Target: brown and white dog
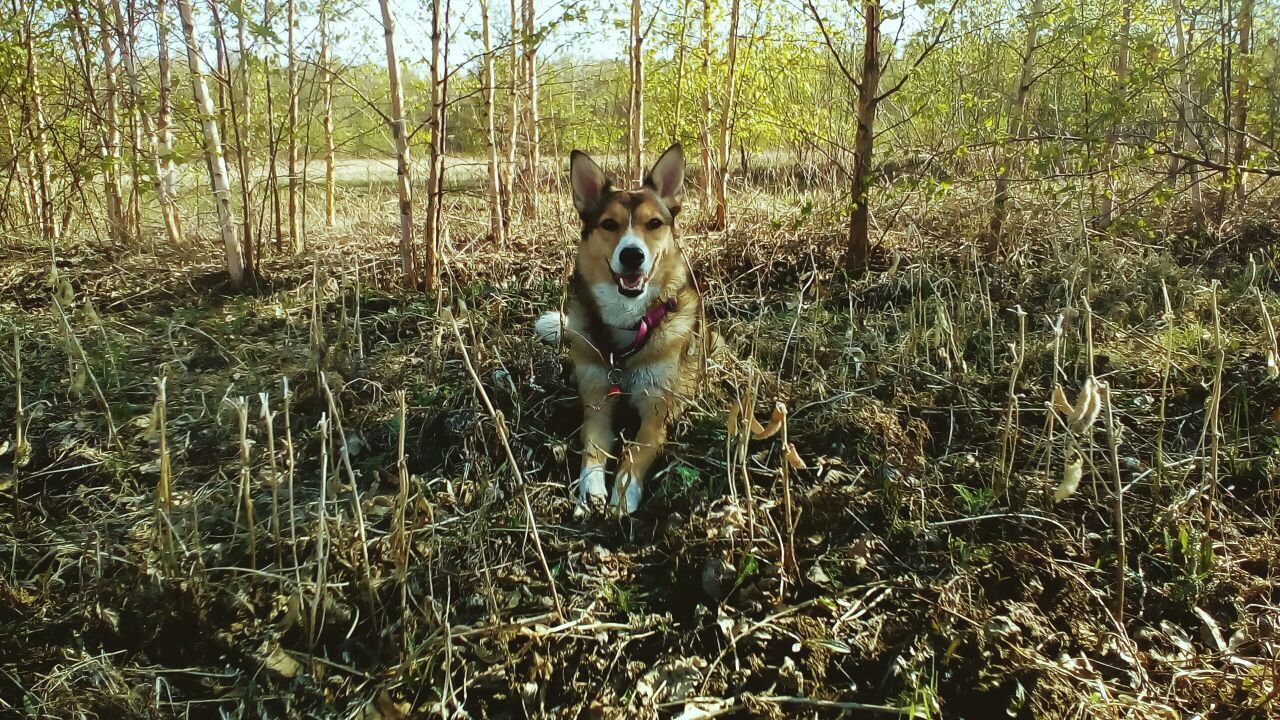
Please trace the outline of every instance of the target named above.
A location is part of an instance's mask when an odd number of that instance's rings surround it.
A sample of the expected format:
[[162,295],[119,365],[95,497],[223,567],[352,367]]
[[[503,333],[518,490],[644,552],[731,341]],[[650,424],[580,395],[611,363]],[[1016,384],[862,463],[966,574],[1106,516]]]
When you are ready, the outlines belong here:
[[[680,144],[673,145],[661,155],[638,190],[617,190],[594,160],[576,149],[570,156],[570,174],[574,205],[582,221],[581,239],[564,312],[547,312],[536,322],[536,334],[547,343],[563,340],[568,345],[584,413],[581,435],[583,450],[578,492],[579,511],[609,495],[609,505],[629,514],[639,506],[644,482],[663,449],[668,429],[696,388],[703,365],[702,303],[675,234],[675,221],[682,207],[685,160]],[[611,494],[606,488],[606,465],[615,453],[614,420],[626,404],[638,414],[639,426],[634,442],[626,443],[616,467]]]

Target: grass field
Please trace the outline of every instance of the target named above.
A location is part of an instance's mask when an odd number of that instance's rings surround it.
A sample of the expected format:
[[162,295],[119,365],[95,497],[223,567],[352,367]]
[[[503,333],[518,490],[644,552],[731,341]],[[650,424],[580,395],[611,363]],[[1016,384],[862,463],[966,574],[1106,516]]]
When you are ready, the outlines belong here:
[[[884,249],[868,277],[849,281],[835,271],[843,244],[836,199],[756,184],[737,185],[729,231],[706,233],[695,194],[681,234],[706,290],[711,320],[733,348],[674,435],[665,467],[636,517],[572,520],[579,409],[561,353],[531,339],[536,314],[559,304],[576,229],[563,189],[548,187],[538,213],[519,218],[509,247],[496,248],[483,237],[487,216],[478,198],[451,192],[443,294],[437,298],[397,289],[394,197],[378,162],[342,164],[339,226],[325,230],[312,194],[305,256],[266,259],[256,291],[228,293],[207,209],[186,209],[194,247],[129,253],[100,245],[89,226],[74,251],[10,242],[0,280],[3,376],[0,380],[0,712],[18,717],[609,717],[1278,718],[1280,387],[1273,365],[1280,304],[1280,204],[1264,193],[1231,225],[1194,233],[1181,205],[1133,208],[1105,234],[1085,230],[1077,192],[1060,201],[1021,199],[1013,223],[1021,254],[1000,266],[980,261],[974,247],[986,198],[982,191],[891,192],[875,218]],[[779,402],[787,407],[785,432],[747,441],[729,416],[740,401],[764,424]],[[787,464],[783,435],[802,463]]]

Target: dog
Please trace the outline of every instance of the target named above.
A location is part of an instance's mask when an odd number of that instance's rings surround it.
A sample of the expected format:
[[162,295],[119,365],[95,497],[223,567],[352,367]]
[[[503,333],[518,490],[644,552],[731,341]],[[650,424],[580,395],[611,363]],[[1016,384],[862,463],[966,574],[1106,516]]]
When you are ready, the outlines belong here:
[[[574,207],[582,221],[581,237],[564,312],[546,312],[536,321],[535,332],[543,342],[567,344],[583,409],[582,460],[577,496],[577,514],[604,502],[607,494],[609,507],[629,515],[639,507],[645,480],[663,451],[669,429],[698,387],[708,347],[703,330],[704,308],[688,263],[677,239],[675,224],[682,208],[685,159],[678,142],[662,153],[638,190],[618,190],[595,161],[576,149],[570,155],[570,177]],[[628,407],[638,415],[639,423],[634,442],[627,443],[618,459],[611,495],[607,492],[606,467],[615,452],[614,420]]]

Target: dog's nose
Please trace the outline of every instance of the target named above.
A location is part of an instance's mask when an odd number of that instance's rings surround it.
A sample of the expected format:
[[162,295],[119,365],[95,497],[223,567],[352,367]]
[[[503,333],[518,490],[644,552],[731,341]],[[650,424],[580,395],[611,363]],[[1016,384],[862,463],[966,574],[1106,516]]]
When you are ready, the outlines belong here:
[[629,246],[622,249],[619,255],[619,260],[624,269],[637,270],[641,268],[645,259],[645,254],[641,248],[633,246]]

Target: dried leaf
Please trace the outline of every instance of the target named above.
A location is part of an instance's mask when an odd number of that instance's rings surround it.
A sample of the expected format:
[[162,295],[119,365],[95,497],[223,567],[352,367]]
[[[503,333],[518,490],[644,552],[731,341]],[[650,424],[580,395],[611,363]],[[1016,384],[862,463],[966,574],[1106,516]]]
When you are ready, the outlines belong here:
[[1067,463],[1064,469],[1063,477],[1054,494],[1054,502],[1058,503],[1074,494],[1077,490],[1083,474],[1083,457],[1076,453],[1073,460]]
[[778,402],[775,406],[768,425],[762,428],[753,420],[753,435],[757,440],[766,439],[778,433],[781,429],[787,414],[785,403]]
[[1269,379],[1275,379],[1280,378],[1280,359],[1277,358],[1277,352],[1273,349],[1268,349],[1266,356],[1267,375]]
[[277,645],[272,645],[271,650],[262,657],[263,667],[285,678],[293,678],[304,668],[301,664]]
[[1202,630],[1201,635],[1205,642],[1210,645],[1218,652],[1225,652],[1227,648],[1227,644],[1223,637],[1217,622],[1204,610],[1198,607],[1192,608],[1202,622]]
[[798,453],[794,444],[788,443],[786,450],[786,461],[791,468],[797,470],[803,470],[808,468],[805,463]]
[[1073,411],[1068,419],[1068,424],[1071,430],[1076,433],[1083,433],[1094,425],[1100,413],[1102,405],[1098,383],[1095,378],[1091,377],[1086,381],[1079,394]]
[[730,437],[737,436],[739,429],[739,418],[741,410],[739,403],[735,402],[730,406],[727,422],[727,430]]
[[1052,404],[1055,410],[1062,414],[1069,416],[1075,411],[1067,398],[1064,390],[1061,384],[1055,383],[1052,400]]

